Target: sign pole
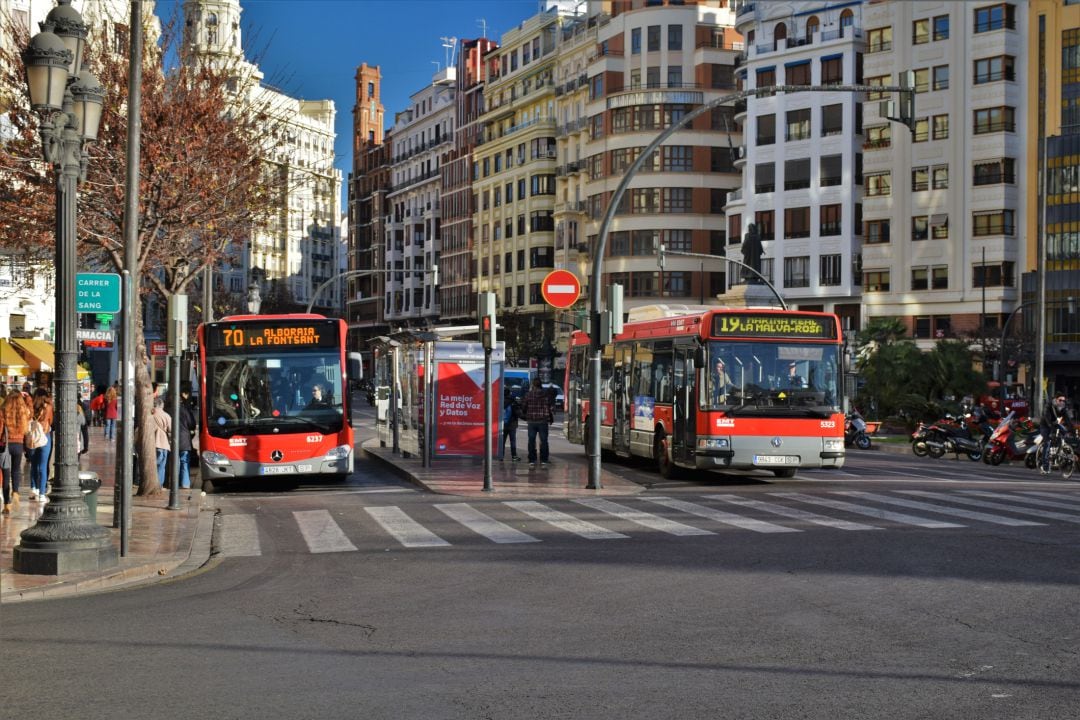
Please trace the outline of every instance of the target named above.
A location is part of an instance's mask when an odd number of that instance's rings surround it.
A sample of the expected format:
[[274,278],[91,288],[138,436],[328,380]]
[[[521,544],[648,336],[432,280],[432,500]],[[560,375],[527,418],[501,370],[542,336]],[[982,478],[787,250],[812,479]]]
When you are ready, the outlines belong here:
[[493,459],[492,444],[492,433],[493,427],[491,410],[492,406],[492,348],[485,346],[484,351],[484,478],[483,491],[488,492],[493,491],[492,470]]

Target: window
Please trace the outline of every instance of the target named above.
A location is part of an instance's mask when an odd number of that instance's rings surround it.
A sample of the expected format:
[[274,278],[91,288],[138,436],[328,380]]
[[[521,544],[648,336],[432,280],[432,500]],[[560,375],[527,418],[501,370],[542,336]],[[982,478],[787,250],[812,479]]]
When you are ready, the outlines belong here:
[[516,286],[516,298],[518,306],[525,306],[525,298],[524,294],[525,286]]
[[949,65],[942,65],[940,66],[935,66],[932,71],[933,76],[932,81],[932,89],[936,91],[948,89],[949,85]]
[[916,19],[913,23],[912,42],[916,45],[930,42],[931,33],[930,30],[930,18]]
[[517,250],[517,270],[522,271],[526,270],[526,258],[524,250]]
[[692,209],[692,188],[662,188],[662,194],[664,207],[662,211],[672,213],[689,213]]
[[[881,76],[866,77],[865,84],[869,86],[882,86],[890,84],[890,76],[885,75]],[[867,92],[867,101],[888,100],[889,98],[886,93],[880,92]]]
[[525,43],[522,48],[522,65],[524,66],[529,64],[531,60],[530,45],[527,43]]
[[871,220],[866,222],[865,241],[869,244],[881,244],[890,242],[890,220],[885,219],[879,220]]
[[1015,8],[1012,4],[1003,3],[986,7],[982,7],[974,9],[974,33],[980,33],[1003,29],[1015,29]]
[[759,116],[756,121],[757,127],[756,146],[771,145],[775,143],[775,115],[770,114]]
[[755,223],[757,227],[759,238],[762,241],[775,239],[774,210],[767,211],[757,211],[755,214]]
[[836,286],[841,284],[842,280],[842,256],[839,254],[829,254],[820,256],[819,265],[819,285],[824,286]]
[[822,106],[822,123],[821,134],[823,137],[827,136],[840,135],[843,131],[843,106],[840,104]]
[[795,141],[809,139],[811,135],[810,118],[811,111],[808,107],[807,109],[794,110],[786,112],[786,128],[785,139],[788,141]]
[[935,166],[932,170],[932,185],[933,189],[947,189],[949,186],[949,182],[948,165],[943,165],[941,166]]
[[760,193],[766,193],[775,191],[775,171],[773,163],[762,163],[755,166],[755,192]]
[[678,88],[682,87],[683,78],[682,73],[682,66],[669,66],[668,71],[667,86],[670,88]]
[[367,82],[367,94],[369,99],[374,97],[375,92],[374,87],[374,82]]
[[819,185],[822,187],[842,185],[843,175],[843,164],[841,155],[822,156],[820,163],[820,168]]
[[549,175],[531,175],[531,196],[544,195],[555,195],[555,175],[551,174]]
[[866,139],[863,146],[865,150],[871,150],[884,149],[891,146],[891,124],[874,126],[863,129]]
[[722,214],[727,201],[728,191],[729,190],[712,188],[714,189],[710,189],[710,213],[715,214]]
[[943,214],[938,214],[930,217],[930,230],[932,239],[948,239],[948,216]]
[[1015,132],[1015,123],[1014,119],[1015,109],[1007,106],[996,107],[974,110],[974,134],[983,134],[1002,131]]
[[501,206],[502,191],[501,187],[495,187],[493,197],[493,206],[497,208]]
[[651,66],[646,69],[646,87],[651,88],[660,88],[660,66]]
[[914,89],[916,93],[924,93],[929,90],[930,72],[928,68],[919,68],[914,71]]
[[867,174],[864,178],[866,195],[872,197],[887,196],[891,194],[891,172],[886,172]]
[[998,264],[977,264],[973,266],[973,287],[1014,287],[1014,262],[1006,261]]
[[927,240],[929,237],[929,220],[928,216],[916,216],[912,218],[912,241],[918,241]]
[[865,292],[888,292],[890,289],[890,270],[866,270],[863,274],[863,288]]
[[811,66],[809,60],[792,65],[785,66],[785,84],[790,85],[807,86],[811,84]]
[[790,190],[805,189],[810,187],[810,158],[802,158],[804,159],[790,160],[785,161],[785,179],[784,186],[785,190]]
[[[594,100],[602,97],[604,93],[603,86],[603,75],[599,74],[590,78],[590,100]],[[597,118],[601,118],[603,116],[598,115]]]
[[892,50],[892,27],[886,27],[869,30],[867,34],[867,53],[886,52]]
[[932,119],[932,136],[934,140],[948,139],[949,133],[949,117],[946,113],[945,115],[935,115]]
[[1014,166],[1016,162],[1011,158],[1003,158],[995,161],[975,163],[974,167],[973,184],[977,186],[1001,184],[1015,184]]
[[683,42],[683,37],[682,33],[683,29],[681,25],[668,25],[668,51],[677,51],[682,50]]
[[810,207],[800,207],[798,208],[786,208],[784,212],[785,222],[785,228],[784,237],[789,239],[794,238],[802,238],[809,237],[810,233]]
[[[630,89],[637,89],[641,87],[641,74],[640,69],[635,68],[630,71]],[[625,131],[626,127],[624,122],[623,126],[613,128],[613,132]],[[619,116],[625,118],[629,117],[627,113],[620,113]]]
[[552,232],[554,229],[552,210],[541,210],[530,213],[530,232]]
[[1013,236],[1015,231],[1013,210],[1003,210],[999,211],[973,213],[973,236],[979,236],[1000,235]]
[[820,206],[820,217],[819,236],[837,236],[841,234],[842,226],[842,206],[838,204]]
[[933,41],[945,40],[949,38],[949,16],[945,15],[933,17]]
[[840,85],[843,81],[843,56],[837,56],[835,57],[823,58],[821,61],[821,85]]
[[790,257],[784,259],[784,287],[789,288],[797,288],[810,287],[809,269],[810,259],[807,255],[798,257]]
[[929,273],[927,267],[913,267],[911,270],[911,276],[910,289],[913,291],[923,291],[929,289]]
[[631,54],[640,54],[641,50],[641,28],[633,28],[631,31]]
[[1011,56],[998,56],[989,58],[975,59],[974,64],[974,84],[982,84],[1004,80],[1009,81],[1015,80],[1015,58]]
[[756,82],[755,87],[758,88],[770,87],[776,85],[776,80],[775,67],[770,67],[768,68],[758,69],[756,75]]
[[732,88],[736,87],[735,70],[734,66],[712,63],[710,67],[711,88]]
[[929,122],[928,118],[916,118],[914,124],[914,128],[912,132],[912,138],[914,143],[926,142],[929,138]]
[[926,166],[912,168],[912,192],[924,191],[929,189],[929,168]]
[[660,51],[661,26],[657,25],[647,27],[647,51],[651,52]]

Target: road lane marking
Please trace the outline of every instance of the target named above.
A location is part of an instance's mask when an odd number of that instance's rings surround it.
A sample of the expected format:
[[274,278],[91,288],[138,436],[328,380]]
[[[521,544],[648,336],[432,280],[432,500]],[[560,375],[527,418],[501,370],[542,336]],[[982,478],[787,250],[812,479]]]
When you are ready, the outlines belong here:
[[358,550],[348,539],[327,509],[317,510],[296,511],[292,513],[302,535],[311,553],[347,552]]
[[1080,503],[1080,496],[1075,496],[1070,494],[1032,491],[1020,492],[1020,494],[1060,499],[1063,499],[1068,501]]
[[922,502],[891,497],[874,493],[855,491],[841,491],[833,494],[857,497],[882,503],[970,519],[1008,526],[1043,526],[1043,523],[1004,517],[980,512],[936,505]]
[[698,528],[642,511],[633,509],[617,503],[600,498],[575,499],[573,502],[620,518],[654,530],[678,536],[688,536],[715,535],[712,531]]
[[799,493],[788,493],[768,493],[774,496],[793,499],[808,503],[891,521],[926,528],[956,528],[965,527],[964,525],[934,520],[911,515],[884,510],[826,498],[820,498]]
[[537,538],[520,531],[494,519],[466,503],[438,504],[434,506],[452,519],[460,523],[474,532],[496,543],[503,544],[540,542]]
[[643,500],[721,523],[761,533],[782,533],[803,532],[800,530],[730,513],[694,503],[662,497],[642,498]]
[[381,527],[405,547],[441,547],[451,545],[412,519],[396,506],[386,506],[384,507],[365,507],[364,509]]
[[838,529],[855,531],[864,530],[880,530],[880,527],[838,519],[831,518],[800,509],[771,503],[747,499],[734,495],[707,496],[712,499],[718,499],[722,501],[808,522]]
[[227,514],[222,517],[222,534],[221,553],[228,557],[251,557],[262,555],[255,515],[248,514]]
[[624,539],[628,536],[603,528],[599,526],[576,518],[563,512],[551,509],[538,502],[532,501],[510,501],[502,503],[505,505],[558,528],[590,540],[609,539]]
[[999,503],[961,497],[927,491],[898,491],[906,494],[933,497],[950,502],[978,507],[1001,510],[1015,514],[1027,515],[1080,524],[1080,516],[1021,507]]
[[1076,512],[1080,512],[1080,506],[1071,503],[1024,497],[1018,495],[1014,495],[984,491],[970,490],[963,491],[961,494],[995,499],[1016,501],[1032,505],[1062,509],[1068,510]]

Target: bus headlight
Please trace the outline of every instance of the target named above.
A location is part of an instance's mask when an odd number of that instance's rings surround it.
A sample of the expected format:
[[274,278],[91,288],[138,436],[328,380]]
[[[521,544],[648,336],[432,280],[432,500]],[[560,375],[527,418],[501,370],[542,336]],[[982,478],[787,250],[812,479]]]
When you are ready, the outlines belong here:
[[347,445],[340,445],[330,450],[326,456],[329,459],[333,460],[348,459],[352,449]]
[[697,449],[728,449],[730,446],[730,439],[727,437],[703,436],[699,436],[697,439]]
[[223,466],[228,467],[231,463],[230,459],[221,453],[210,451],[199,454],[203,461],[210,465]]
[[827,452],[839,452],[844,450],[844,442],[843,438],[823,438],[823,449]]

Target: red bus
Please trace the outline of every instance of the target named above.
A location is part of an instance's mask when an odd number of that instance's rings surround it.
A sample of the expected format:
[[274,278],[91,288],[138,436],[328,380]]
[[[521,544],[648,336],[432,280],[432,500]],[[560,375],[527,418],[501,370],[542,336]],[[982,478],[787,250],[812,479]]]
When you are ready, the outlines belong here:
[[346,322],[312,314],[231,316],[198,327],[199,381],[200,467],[205,491],[235,478],[316,476],[320,475],[344,477],[353,471],[354,439],[350,413],[345,344]]
[[[601,449],[619,456],[653,458],[661,475],[672,478],[685,469],[766,469],[781,477],[792,477],[800,468],[841,468],[845,461],[841,330],[835,314],[758,308],[737,309],[652,306],[633,310],[623,332],[604,348],[601,361]],[[589,337],[579,330],[571,336],[565,386],[567,439],[586,445],[592,416],[590,409]]]

